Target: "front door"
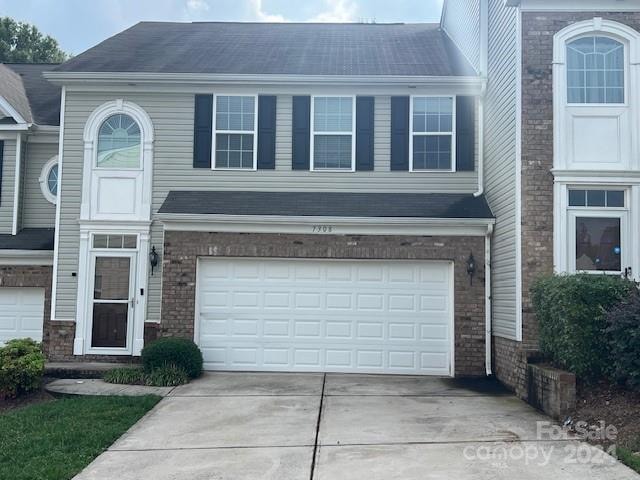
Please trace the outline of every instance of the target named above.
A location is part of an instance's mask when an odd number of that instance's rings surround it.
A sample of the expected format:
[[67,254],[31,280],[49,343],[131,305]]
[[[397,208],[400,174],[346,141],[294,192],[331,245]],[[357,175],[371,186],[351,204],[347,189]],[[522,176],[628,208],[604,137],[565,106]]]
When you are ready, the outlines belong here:
[[135,303],[135,280],[134,269],[136,257],[136,252],[96,252],[91,254],[91,299],[89,326],[87,334],[87,342],[89,346],[89,353],[106,354],[130,354],[132,345],[133,323]]

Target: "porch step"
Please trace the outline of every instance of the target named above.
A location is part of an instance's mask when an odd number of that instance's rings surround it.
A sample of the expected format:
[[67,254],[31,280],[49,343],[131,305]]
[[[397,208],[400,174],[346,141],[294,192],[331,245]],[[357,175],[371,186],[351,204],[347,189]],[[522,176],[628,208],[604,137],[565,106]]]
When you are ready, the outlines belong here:
[[116,368],[132,368],[139,367],[139,364],[106,362],[47,362],[45,365],[45,371],[44,375],[47,377],[60,378],[101,378],[106,371]]

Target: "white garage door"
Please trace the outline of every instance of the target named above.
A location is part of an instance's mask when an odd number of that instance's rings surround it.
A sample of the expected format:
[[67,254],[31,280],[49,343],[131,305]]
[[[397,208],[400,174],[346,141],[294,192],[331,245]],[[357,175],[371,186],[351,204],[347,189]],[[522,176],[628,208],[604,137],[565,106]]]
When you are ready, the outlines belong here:
[[0,344],[4,344],[8,340],[16,338],[31,338],[38,341],[42,340],[44,309],[44,289],[40,288],[6,288],[0,288]]
[[196,339],[202,349],[207,370],[310,371],[452,375],[452,322],[453,315],[452,268],[449,262],[291,260],[287,259],[201,259],[198,268]]

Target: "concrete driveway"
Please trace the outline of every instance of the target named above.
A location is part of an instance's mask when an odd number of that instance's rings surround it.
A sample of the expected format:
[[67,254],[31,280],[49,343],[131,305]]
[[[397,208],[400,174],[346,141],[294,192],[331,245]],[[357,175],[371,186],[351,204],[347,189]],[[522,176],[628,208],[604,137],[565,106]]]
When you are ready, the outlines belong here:
[[223,480],[239,479],[308,480],[406,480],[551,479],[639,480],[640,476],[593,448],[571,440],[556,440],[537,431],[547,432],[549,419],[515,398],[490,388],[481,382],[465,385],[450,380],[422,377],[376,376],[361,375],[210,373],[191,384],[177,388],[76,478],[82,480]]

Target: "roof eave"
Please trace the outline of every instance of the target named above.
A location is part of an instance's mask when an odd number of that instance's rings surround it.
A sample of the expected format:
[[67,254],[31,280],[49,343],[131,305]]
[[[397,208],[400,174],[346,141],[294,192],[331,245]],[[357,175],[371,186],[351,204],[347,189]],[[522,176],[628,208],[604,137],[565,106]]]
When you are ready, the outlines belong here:
[[62,72],[53,71],[44,73],[45,78],[56,84],[63,85],[81,84],[88,81],[100,83],[119,84],[183,84],[206,85],[215,83],[251,85],[279,85],[283,84],[296,85],[388,85],[411,86],[465,86],[482,88],[482,79],[478,76],[442,76],[362,75],[351,76],[343,75],[276,75],[254,74],[219,74],[197,73],[157,73],[135,72]]

